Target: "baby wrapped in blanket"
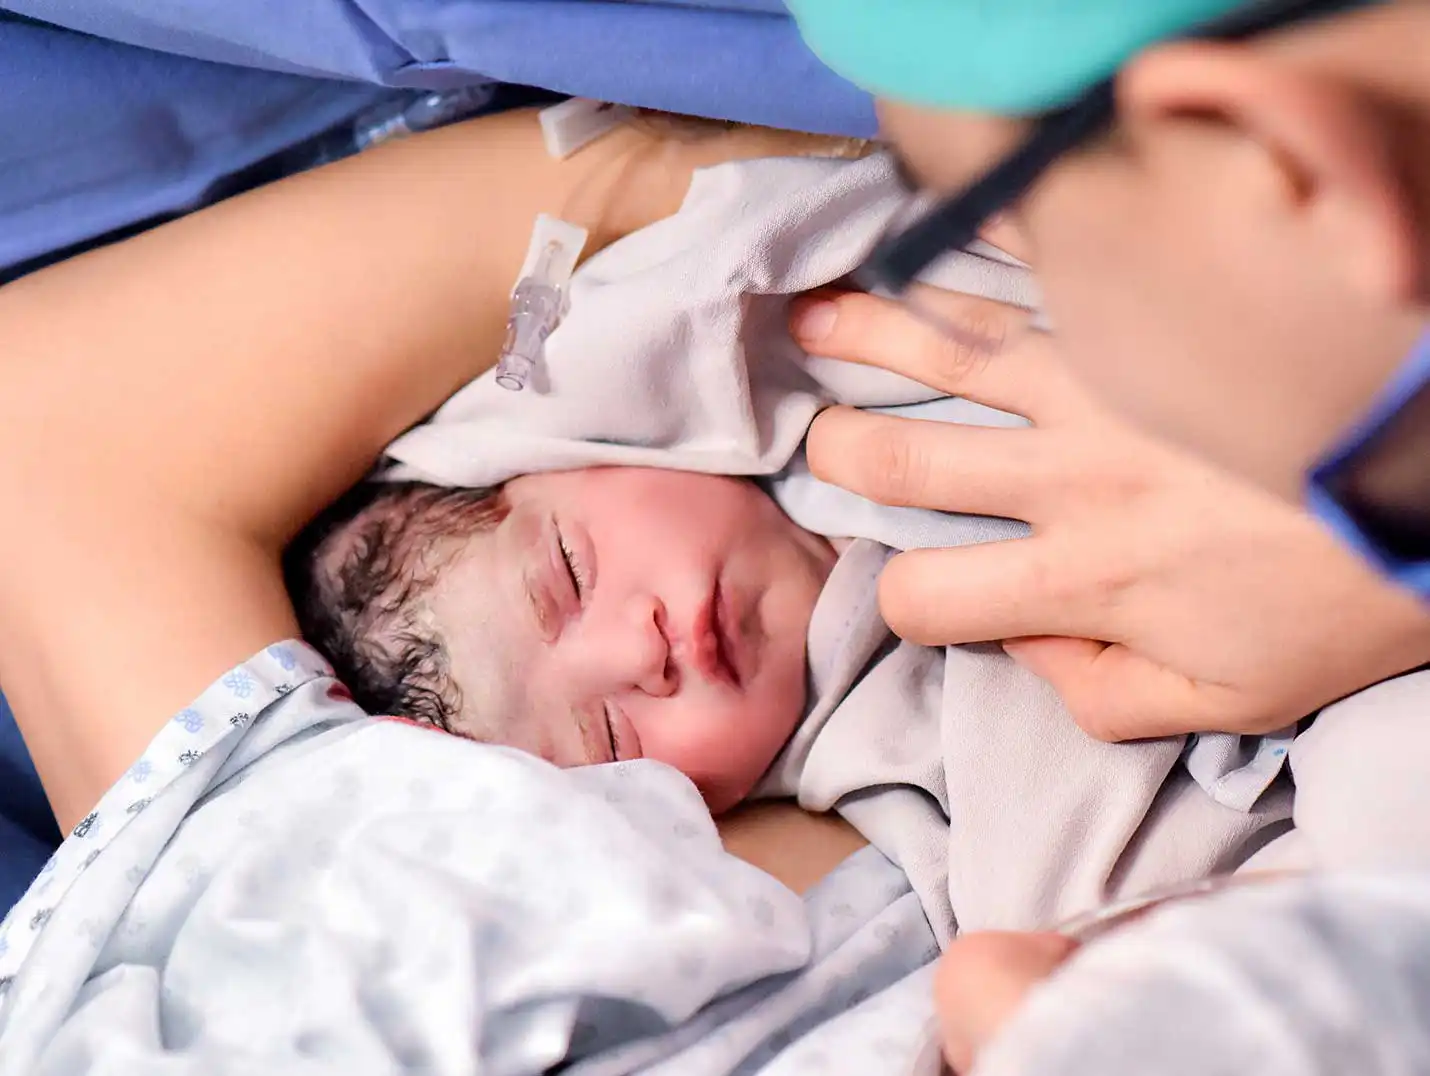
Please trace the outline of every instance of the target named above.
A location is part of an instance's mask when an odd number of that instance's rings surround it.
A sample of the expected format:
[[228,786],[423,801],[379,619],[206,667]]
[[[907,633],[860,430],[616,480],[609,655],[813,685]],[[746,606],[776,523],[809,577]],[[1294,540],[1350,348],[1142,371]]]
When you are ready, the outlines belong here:
[[[370,712],[403,713],[476,738],[516,745],[565,766],[645,756],[681,769],[717,812],[750,795],[795,795],[807,809],[838,811],[906,871],[941,942],[961,928],[1037,926],[1105,899],[1241,865],[1290,827],[1290,785],[1279,778],[1289,735],[1245,741],[1230,735],[1113,746],[1094,742],[1078,730],[1051,691],[995,647],[927,648],[897,641],[878,617],[875,579],[892,550],[1019,537],[1021,523],[877,506],[817,481],[805,469],[800,446],[811,419],[827,402],[892,407],[915,417],[999,426],[1023,421],[891,376],[803,354],[783,330],[787,297],[847,275],[901,204],[888,160],[767,160],[723,165],[698,174],[680,214],[613,245],[577,271],[566,317],[546,345],[547,382],[540,390],[509,394],[484,375],[388,450],[394,467],[323,520],[294,561],[307,634],[331,656]],[[987,248],[944,266],[947,287],[1025,305],[1037,302],[1027,271]]]

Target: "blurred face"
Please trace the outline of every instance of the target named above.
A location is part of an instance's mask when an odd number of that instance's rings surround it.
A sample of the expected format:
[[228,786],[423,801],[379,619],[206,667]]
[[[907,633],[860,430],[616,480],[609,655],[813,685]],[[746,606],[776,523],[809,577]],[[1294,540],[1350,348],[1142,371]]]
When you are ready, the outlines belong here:
[[649,757],[670,764],[690,776],[715,811],[725,810],[747,794],[787,740],[803,713],[806,691],[805,637],[814,605],[836,556],[826,542],[796,527],[761,490],[746,480],[649,469],[609,467],[520,477],[504,486],[510,512],[497,529],[471,538],[434,589],[430,610],[449,652],[453,676],[463,693],[463,717],[482,727],[478,735],[530,751],[563,767]]
[[[1039,275],[1051,321],[1065,355],[1090,386],[1137,421],[1289,496],[1298,496],[1301,473],[1362,411],[1421,330],[1420,313],[1398,309],[1381,277],[1396,238],[1383,176],[1336,172],[1335,160],[1370,160],[1376,123],[1314,77],[1238,68],[1238,80],[1220,79],[1205,64],[1222,60],[1182,53],[1173,72],[1164,57],[1133,66],[1122,81],[1124,112],[1114,136],[1058,161],[1006,220],[1010,226],[990,238],[1031,261]],[[958,191],[1027,135],[1026,123],[886,104],[881,109],[884,131],[921,181],[944,193]],[[1273,138],[1285,129],[1315,149],[1302,162]],[[1239,126],[1242,105],[1256,117]]]

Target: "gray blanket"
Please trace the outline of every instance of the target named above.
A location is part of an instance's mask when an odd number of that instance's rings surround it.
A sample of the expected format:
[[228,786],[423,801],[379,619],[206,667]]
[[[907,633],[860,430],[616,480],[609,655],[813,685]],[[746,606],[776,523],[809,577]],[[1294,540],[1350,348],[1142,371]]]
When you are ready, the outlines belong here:
[[[1109,747],[1079,732],[1050,690],[994,647],[926,648],[895,644],[876,614],[873,581],[888,549],[1018,538],[1026,528],[1017,522],[877,506],[818,482],[804,468],[800,445],[813,415],[829,401],[906,409],[916,417],[1000,426],[1023,421],[962,400],[936,400],[930,390],[885,372],[803,354],[784,329],[788,296],[845,277],[889,222],[902,197],[887,158],[857,162],[788,159],[732,163],[698,173],[680,214],[617,243],[589,261],[572,281],[570,312],[549,341],[544,391],[510,394],[483,376],[458,394],[427,423],[392,444],[393,475],[456,485],[490,485],[523,473],[610,463],[768,477],[775,497],[796,521],[825,535],[864,538],[846,553],[819,602],[809,641],[814,701],[804,724],[764,782],[765,795],[794,794],[808,808],[837,810],[906,870],[941,941],[959,928],[1037,926],[1132,891],[1238,866],[1255,850],[1289,827],[1290,788],[1280,777],[1290,734],[1262,740],[1223,736]],[[949,288],[1025,305],[1038,302],[1028,271],[990,247],[947,258],[938,271]]]

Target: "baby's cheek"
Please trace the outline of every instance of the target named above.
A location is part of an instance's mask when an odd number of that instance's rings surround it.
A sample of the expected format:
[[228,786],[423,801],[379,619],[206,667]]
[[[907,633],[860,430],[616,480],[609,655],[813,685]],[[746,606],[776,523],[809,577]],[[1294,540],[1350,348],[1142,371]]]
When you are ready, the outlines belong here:
[[800,701],[782,691],[778,709],[769,708],[774,699],[766,692],[758,699],[752,696],[736,697],[717,706],[644,714],[644,720],[633,717],[642,745],[643,757],[668,764],[688,776],[705,798],[714,814],[731,808],[751,791],[789,737],[798,718]]
[[747,696],[734,726],[743,748],[740,777],[744,785],[742,796],[757,783],[793,735],[804,713],[807,693],[807,680],[802,648],[799,659],[785,663],[778,678],[771,678],[771,682],[757,695]]
[[742,769],[750,752],[749,738],[737,724],[714,713],[687,713],[653,714],[653,720],[637,727],[642,743],[642,754],[647,758],[663,762],[680,770],[702,787],[714,783],[723,783]]

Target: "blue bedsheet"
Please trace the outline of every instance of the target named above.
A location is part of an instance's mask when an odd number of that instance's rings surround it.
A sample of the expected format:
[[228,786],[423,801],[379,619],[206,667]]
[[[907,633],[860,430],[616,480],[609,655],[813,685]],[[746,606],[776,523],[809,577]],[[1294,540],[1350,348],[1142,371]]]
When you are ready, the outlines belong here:
[[642,3],[601,0],[200,0],[0,0],[0,272],[116,230],[194,208],[223,190],[220,179],[347,119],[399,89],[442,89],[488,79],[673,111],[831,133],[870,134],[876,125],[868,97],[827,70],[803,45],[779,0],[670,0]]

